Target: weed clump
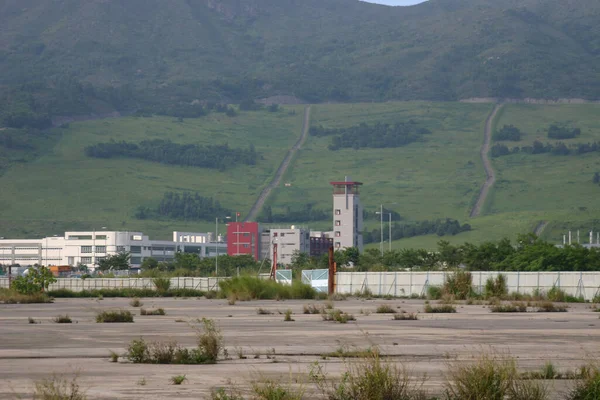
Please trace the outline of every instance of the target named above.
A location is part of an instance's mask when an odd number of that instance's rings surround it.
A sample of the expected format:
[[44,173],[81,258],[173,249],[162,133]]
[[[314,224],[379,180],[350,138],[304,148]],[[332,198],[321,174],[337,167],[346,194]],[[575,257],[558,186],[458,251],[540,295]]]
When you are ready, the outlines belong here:
[[496,297],[497,298],[504,298],[508,293],[507,279],[505,275],[500,274],[495,278],[488,278],[485,285],[484,294],[486,298]]
[[221,291],[220,295],[229,299],[235,299],[239,301],[261,300],[294,299],[314,299],[317,294],[314,288],[295,280],[291,285],[286,285],[270,280],[266,280],[248,276],[241,276],[226,280],[220,281],[219,284]]
[[348,314],[338,309],[329,310],[321,314],[323,321],[332,321],[340,323],[346,323],[349,321],[356,321],[355,317],[351,314]]
[[427,304],[424,309],[425,314],[426,313],[456,313],[456,308],[452,305],[450,304],[446,304],[434,306]]
[[14,290],[10,289],[0,289],[0,303],[7,304],[34,304],[53,303],[53,298],[44,293],[21,294]]
[[58,375],[53,375],[49,378],[35,382],[34,399],[49,400],[86,400],[87,398],[77,381],[77,376],[70,380]]
[[490,307],[490,311],[496,313],[508,313],[527,312],[527,307],[526,303],[518,302],[514,302],[510,304],[496,304]]
[[581,379],[577,381],[577,382],[568,395],[566,400],[585,400],[600,399],[600,368],[596,365],[582,367],[581,374]]
[[28,323],[31,324],[38,324],[38,320],[37,322],[34,318],[31,317],[28,317]]
[[457,270],[453,274],[446,276],[446,278],[443,287],[443,294],[453,295],[457,300],[465,300],[471,295],[472,291],[472,277],[471,273],[467,271]]
[[170,280],[171,279],[158,277],[153,279],[153,282],[156,288],[157,292],[162,293],[167,292],[170,288],[171,283]]
[[427,299],[432,300],[438,300],[442,298],[443,292],[442,288],[438,286],[429,286],[427,290]]
[[396,314],[396,310],[390,306],[388,305],[381,305],[377,307],[376,312],[376,313],[383,314]]
[[133,319],[133,315],[130,311],[124,310],[110,310],[101,312],[96,315],[96,323],[130,323],[134,322]]
[[72,319],[67,315],[58,315],[52,320],[56,323],[72,323]]
[[185,381],[187,380],[186,375],[179,375],[171,377],[171,382],[175,385],[180,385]]
[[131,307],[139,307],[143,306],[143,304],[140,299],[136,297],[137,298],[133,298],[129,303]]
[[314,304],[310,304],[308,305],[304,305],[303,308],[303,313],[306,314],[320,314],[324,312],[325,312],[325,307],[318,307],[318,306]]
[[292,317],[292,310],[290,309],[288,309],[285,311],[284,322],[292,322],[295,320]]
[[537,312],[567,312],[567,307],[562,305],[556,305],[553,303],[549,301],[542,301],[544,302],[539,302],[534,305],[534,306],[537,310]]
[[163,316],[167,314],[163,308],[153,309],[155,310],[149,310],[142,308],[140,310],[140,315],[145,316]]
[[271,311],[266,309],[260,308],[257,309],[257,314],[260,315],[271,315],[274,313]]
[[416,313],[412,313],[400,312],[402,313],[398,313],[394,314],[393,319],[394,320],[418,320],[418,314]]

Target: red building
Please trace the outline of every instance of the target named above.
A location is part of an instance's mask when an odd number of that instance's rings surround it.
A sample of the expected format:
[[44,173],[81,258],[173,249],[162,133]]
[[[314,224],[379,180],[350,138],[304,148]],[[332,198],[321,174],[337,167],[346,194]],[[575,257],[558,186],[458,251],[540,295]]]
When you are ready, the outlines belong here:
[[227,247],[228,255],[232,256],[243,255],[252,255],[256,261],[259,259],[260,249],[260,227],[258,222],[230,222],[227,227]]

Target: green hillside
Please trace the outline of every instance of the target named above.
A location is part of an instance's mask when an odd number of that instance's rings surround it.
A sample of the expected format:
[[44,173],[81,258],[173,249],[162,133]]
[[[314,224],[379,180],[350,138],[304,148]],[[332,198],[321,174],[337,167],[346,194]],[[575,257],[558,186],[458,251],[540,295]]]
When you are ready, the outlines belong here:
[[[13,165],[0,176],[2,191],[0,198],[0,236],[24,236],[33,237],[45,234],[58,234],[67,229],[90,229],[104,226],[114,229],[141,230],[158,237],[168,237],[171,230],[214,230],[214,216],[207,217],[209,222],[185,222],[142,220],[133,217],[138,206],[156,207],[167,190],[175,192],[192,191],[206,197],[212,197],[231,210],[243,212],[247,211],[301,132],[303,119],[303,107],[290,107],[275,113],[265,111],[243,112],[232,118],[222,114],[212,114],[201,119],[187,119],[181,122],[176,119],[163,117],[141,118],[132,117],[72,123],[67,128],[54,130],[56,144],[33,162]],[[84,147],[113,139],[136,142],[156,138],[169,139],[178,144],[223,144],[244,147],[253,142],[261,158],[255,167],[239,166],[223,171],[203,168],[172,166],[135,159],[101,159],[86,157]]]
[[68,0],[4,0],[0,5],[0,70],[0,107],[5,125],[45,125],[48,116],[101,113],[144,109],[177,115],[177,107],[198,100],[233,102],[276,95],[291,95],[308,102],[339,101],[345,102],[399,100],[453,100],[473,97],[596,98],[600,84],[598,69],[600,50],[600,4],[594,0],[580,0],[576,7],[562,0],[431,0],[416,6],[392,8],[353,0],[163,0],[91,1]]

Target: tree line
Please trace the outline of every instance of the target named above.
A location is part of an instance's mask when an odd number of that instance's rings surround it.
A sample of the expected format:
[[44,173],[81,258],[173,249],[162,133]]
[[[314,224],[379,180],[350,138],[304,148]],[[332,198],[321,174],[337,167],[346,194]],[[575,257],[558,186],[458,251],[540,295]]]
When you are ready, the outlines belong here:
[[166,140],[157,139],[143,141],[138,144],[124,141],[112,141],[105,143],[99,143],[85,148],[85,154],[90,157],[101,158],[110,158],[121,157],[138,158],[159,163],[217,169],[222,171],[239,164],[256,165],[259,155],[251,143],[247,149],[231,148],[227,144],[219,145],[207,145],[179,144]]
[[216,216],[221,216],[232,215],[232,211],[222,206],[219,201],[209,197],[205,197],[201,196],[197,193],[185,192],[181,194],[173,192],[166,192],[156,208],[152,208],[140,206],[135,210],[135,217],[142,220],[147,219],[164,218],[191,221],[213,221]]
[[[392,223],[392,240],[398,240],[402,239],[433,234],[440,236],[454,236],[460,233],[469,231],[473,228],[468,224],[461,224],[456,220],[448,218],[432,221],[424,221],[409,223]],[[363,232],[363,242],[366,244],[380,242],[382,233],[380,228]],[[383,240],[389,240],[389,224],[385,224],[383,231]]]
[[331,211],[327,212],[323,210],[315,209],[312,204],[307,204],[301,209],[292,210],[288,205],[284,213],[273,213],[271,206],[265,206],[259,219],[261,222],[268,223],[292,223],[328,220],[332,218]]
[[490,151],[491,156],[495,158],[512,154],[517,154],[521,153],[528,154],[547,154],[567,156],[570,155],[580,155],[588,153],[600,151],[600,142],[580,143],[567,145],[561,141],[554,144],[548,143],[545,144],[538,140],[533,142],[532,146],[526,146],[509,148],[509,147],[500,143],[493,145]]
[[365,123],[347,128],[337,128],[329,129],[322,126],[310,128],[310,134],[317,137],[332,136],[332,141],[328,148],[333,151],[345,148],[351,148],[355,149],[366,148],[395,148],[405,146],[411,143],[423,140],[423,136],[432,133],[427,128],[421,127],[414,119],[407,122],[399,122],[392,125],[382,123],[378,123],[371,125]]

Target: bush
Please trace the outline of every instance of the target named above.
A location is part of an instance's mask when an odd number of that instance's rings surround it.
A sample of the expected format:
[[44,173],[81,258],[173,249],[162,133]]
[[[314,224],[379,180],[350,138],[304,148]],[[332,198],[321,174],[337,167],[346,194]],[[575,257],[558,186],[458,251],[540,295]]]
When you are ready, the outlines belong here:
[[170,288],[171,283],[170,280],[171,279],[158,277],[153,279],[153,282],[158,292],[161,293],[167,292]]
[[372,350],[364,358],[357,362],[348,364],[348,369],[339,382],[329,380],[319,364],[315,364],[310,373],[310,377],[325,397],[330,400],[369,400],[373,399],[382,400],[392,399],[397,400],[425,400],[429,398],[426,393],[421,390],[422,382],[414,381],[406,370],[398,367],[395,363],[382,360],[377,350]]
[[563,290],[554,286],[553,288],[549,290],[546,296],[549,301],[556,302],[579,303],[585,302],[584,297],[576,297],[569,295]]
[[187,380],[186,375],[179,375],[171,377],[171,380],[174,385],[180,385],[185,381]]
[[508,294],[508,290],[506,276],[499,274],[495,279],[491,277],[487,279],[484,292],[485,298],[497,297],[498,298],[504,298]]
[[600,399],[600,367],[594,365],[582,369],[581,374],[581,379],[575,385],[568,395],[566,400],[585,400]]
[[149,347],[143,338],[132,340],[128,347],[127,353],[127,358],[133,363],[147,363],[151,360]]
[[265,280],[254,277],[246,276],[242,276],[218,282],[221,289],[221,295],[227,298],[234,298],[240,301],[278,299],[311,299],[315,298],[317,294],[314,288],[295,280],[291,285],[287,285],[281,284],[272,280]]
[[216,363],[223,346],[223,338],[220,331],[216,326],[213,320],[203,318],[202,321],[203,326],[201,330],[197,329],[198,339],[198,347],[200,350],[202,355],[205,356],[208,363]]
[[14,279],[10,288],[23,295],[31,295],[44,292],[48,288],[50,284],[56,282],[56,279],[48,268],[42,266],[37,268],[33,267],[29,268],[27,275],[21,276]]
[[141,309],[140,310],[140,315],[145,316],[154,316],[158,315],[163,316],[167,314],[163,308],[159,308],[154,310],[147,310],[143,308]]
[[564,306],[560,305],[556,305],[553,303],[549,301],[542,301],[544,302],[539,302],[534,305],[535,308],[537,308],[537,312],[567,312],[567,308]]
[[253,397],[254,400],[302,400],[304,397],[304,391],[301,389],[295,389],[291,383],[284,386],[279,381],[267,380],[262,380],[261,382],[253,383],[252,387]]
[[424,310],[425,313],[456,313],[456,308],[452,305],[448,304],[435,306],[431,306],[430,304],[426,304]]
[[443,288],[444,295],[445,294],[453,295],[456,299],[461,300],[465,300],[471,295],[472,289],[472,276],[470,272],[458,270],[451,275],[446,276],[445,282]]
[[321,314],[323,320],[326,321],[332,321],[340,323],[346,323],[349,321],[355,321],[355,317],[353,315],[345,313],[342,311],[338,309],[333,309],[335,310],[328,310],[328,311]]
[[490,400],[502,400],[506,399],[513,400],[529,399],[534,400],[544,400],[548,398],[545,387],[534,381],[524,381],[519,379],[514,360],[496,356],[483,355],[478,361],[472,364],[465,364],[457,362],[449,365],[448,379],[445,385],[445,396],[447,400],[483,399]]
[[39,381],[35,381],[34,399],[47,400],[86,400],[87,398],[77,382],[77,376],[70,380],[67,379],[58,375],[52,375],[52,377]]
[[381,305],[377,307],[376,312],[376,313],[383,314],[387,313],[388,314],[395,314],[396,312],[397,311],[390,306],[388,305]]
[[490,307],[490,311],[492,312],[499,313],[510,313],[523,312],[527,312],[527,306],[525,303],[519,302],[514,302],[510,304],[497,304]]
[[432,300],[437,300],[441,299],[443,292],[441,287],[437,286],[429,286],[427,290],[427,299]]
[[411,313],[401,312],[403,313],[398,313],[394,314],[393,319],[394,320],[418,320],[418,314],[416,313]]
[[303,308],[303,313],[306,314],[320,314],[325,312],[325,308],[323,307],[318,307],[318,306],[314,304],[309,304],[311,305],[304,305]]
[[53,298],[44,293],[25,294],[21,294],[11,289],[0,289],[0,303],[9,304],[34,304],[53,303]]
[[133,314],[129,311],[125,310],[114,310],[110,311],[105,311],[101,312],[96,315],[96,323],[130,323],[134,322],[133,318]]
[[139,307],[143,306],[143,304],[140,300],[140,299],[136,297],[137,298],[132,299],[129,304],[130,304],[131,307]]
[[292,322],[295,320],[291,318],[292,314],[292,311],[293,310],[289,309],[285,311],[284,322]]
[[58,315],[52,320],[56,323],[72,323],[72,322],[71,318],[67,315]]
[[271,315],[274,313],[271,311],[266,309],[260,308],[257,309],[257,314],[260,315]]

